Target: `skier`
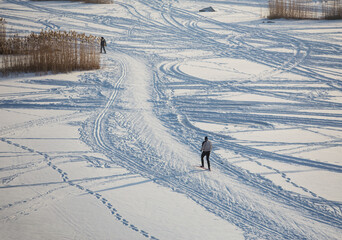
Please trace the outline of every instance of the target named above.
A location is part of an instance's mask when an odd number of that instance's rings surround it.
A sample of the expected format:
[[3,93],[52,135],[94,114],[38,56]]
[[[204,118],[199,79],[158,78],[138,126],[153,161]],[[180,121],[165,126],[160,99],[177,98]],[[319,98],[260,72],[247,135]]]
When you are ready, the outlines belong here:
[[210,162],[209,160],[210,152],[212,149],[212,145],[211,141],[209,141],[207,136],[206,135],[204,142],[203,140],[202,145],[201,152],[202,150],[201,159],[201,164],[202,164],[201,166],[203,169],[204,165],[204,156],[206,156],[208,167],[209,172],[210,170]]
[[106,46],[106,42],[104,38],[102,36],[101,39],[101,49],[100,53],[102,53],[102,48],[104,51],[104,53],[106,53],[105,46]]

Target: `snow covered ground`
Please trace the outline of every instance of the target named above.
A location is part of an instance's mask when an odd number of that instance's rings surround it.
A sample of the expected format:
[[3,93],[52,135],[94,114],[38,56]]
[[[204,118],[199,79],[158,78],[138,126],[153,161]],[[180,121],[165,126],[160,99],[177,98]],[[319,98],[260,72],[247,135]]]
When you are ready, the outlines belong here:
[[[342,158],[342,50],[341,21],[316,21],[268,20],[263,18],[267,11],[266,0],[119,0],[110,5],[96,5],[64,1],[36,2],[24,0],[0,0],[0,17],[6,18],[8,30],[20,33],[38,32],[42,29],[69,30],[102,36],[107,40],[107,54],[102,54],[102,70],[38,76],[30,74],[0,78],[0,239],[182,239],[271,239],[342,239]],[[215,146],[211,155],[212,172],[196,168],[200,163],[200,146],[204,136],[208,136]],[[200,9],[213,6],[216,12],[198,13]]]

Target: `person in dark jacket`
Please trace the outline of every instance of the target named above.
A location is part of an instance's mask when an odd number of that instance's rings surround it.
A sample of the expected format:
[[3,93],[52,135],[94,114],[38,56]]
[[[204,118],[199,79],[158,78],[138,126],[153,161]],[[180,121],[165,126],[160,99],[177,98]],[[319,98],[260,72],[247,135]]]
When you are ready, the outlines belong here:
[[210,153],[212,149],[212,145],[211,141],[209,141],[207,136],[206,135],[204,142],[203,140],[202,145],[201,152],[202,150],[201,159],[201,165],[202,169],[204,166],[204,156],[206,156],[206,158],[208,166],[208,170],[210,171],[210,160],[209,162]]
[[101,39],[101,51],[100,52],[101,54],[103,49],[104,53],[106,53],[105,46],[106,46],[106,42],[104,38],[102,36]]

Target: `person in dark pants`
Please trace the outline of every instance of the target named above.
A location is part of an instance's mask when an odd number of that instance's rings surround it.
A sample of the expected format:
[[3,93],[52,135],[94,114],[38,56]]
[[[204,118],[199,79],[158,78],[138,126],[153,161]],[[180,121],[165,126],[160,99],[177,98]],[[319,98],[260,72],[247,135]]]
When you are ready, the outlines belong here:
[[206,156],[208,167],[209,172],[210,170],[210,160],[209,162],[210,153],[212,149],[212,145],[211,141],[209,141],[207,136],[206,135],[204,142],[203,140],[202,145],[201,152],[202,150],[201,159],[201,164],[202,164],[201,166],[203,169],[204,165],[204,157]]
[[104,38],[102,36],[101,39],[101,51],[100,52],[101,54],[103,49],[104,53],[106,53],[105,46],[106,46],[106,42]]

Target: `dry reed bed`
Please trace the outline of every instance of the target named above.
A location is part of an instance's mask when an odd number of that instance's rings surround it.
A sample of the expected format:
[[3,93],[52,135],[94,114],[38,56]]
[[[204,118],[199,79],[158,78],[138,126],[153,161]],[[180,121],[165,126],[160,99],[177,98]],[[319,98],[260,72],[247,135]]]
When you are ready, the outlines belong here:
[[89,36],[71,31],[70,32],[62,31],[42,31],[38,34],[32,32],[29,36],[23,37],[16,35],[9,37],[6,36],[6,29],[5,22],[2,18],[0,22],[0,71],[2,75],[7,75],[11,73],[34,72],[39,73],[45,73],[49,72],[56,73],[61,73],[70,72],[76,70],[85,70],[100,69],[99,39],[94,36]]
[[294,19],[342,19],[342,5],[341,0],[322,0],[319,2],[311,0],[268,0],[269,10],[269,14],[268,18],[273,19],[279,18]]

